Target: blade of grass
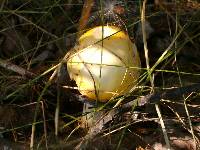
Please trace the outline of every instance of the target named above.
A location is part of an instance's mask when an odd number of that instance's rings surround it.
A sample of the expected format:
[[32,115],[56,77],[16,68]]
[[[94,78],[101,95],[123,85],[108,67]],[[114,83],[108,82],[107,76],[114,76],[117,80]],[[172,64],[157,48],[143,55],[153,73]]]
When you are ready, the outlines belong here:
[[61,70],[61,65],[59,65],[57,69],[58,70],[57,73],[57,101],[55,113],[55,135],[58,136],[59,121],[59,117],[60,107],[60,93],[61,95],[60,88],[60,81],[59,83],[61,74],[60,70],[61,72],[60,68]]
[[151,85],[151,93],[154,92],[154,77],[153,79],[152,74],[149,64],[149,60],[148,51],[147,42],[146,27],[145,14],[146,4],[147,0],[144,0],[143,3],[141,14],[141,18],[142,32],[143,38],[144,48],[145,56],[146,64],[148,75]]
[[53,79],[56,75],[57,71],[57,69],[55,69],[51,76],[46,84],[37,100],[36,108],[35,111],[34,118],[32,126],[32,131],[31,135],[30,148],[31,150],[34,149],[34,142],[35,132],[36,124],[37,116],[39,108],[39,103],[42,99],[42,98],[46,91],[49,86],[50,86]]
[[159,106],[157,105],[159,104],[155,104],[156,111],[158,115],[160,122],[164,137],[166,145],[168,150],[170,150],[170,144],[169,139],[167,135],[167,132],[165,127],[164,122],[162,118],[162,117]]
[[[197,144],[195,138],[194,132],[192,124],[190,117],[190,115],[187,107],[185,95],[184,94],[182,95],[183,99],[184,107],[187,115],[190,128],[191,133],[195,144]],[[177,63],[177,53],[176,49],[175,49],[174,57],[176,64],[176,68],[178,75],[177,73],[179,81],[181,87],[183,87],[181,76],[179,73],[179,67]],[[176,12],[176,26],[175,35],[178,31],[179,23],[178,12]],[[192,42],[190,36],[189,38],[190,41],[193,45],[193,40]],[[176,48],[177,44],[176,43],[175,41],[175,48]]]

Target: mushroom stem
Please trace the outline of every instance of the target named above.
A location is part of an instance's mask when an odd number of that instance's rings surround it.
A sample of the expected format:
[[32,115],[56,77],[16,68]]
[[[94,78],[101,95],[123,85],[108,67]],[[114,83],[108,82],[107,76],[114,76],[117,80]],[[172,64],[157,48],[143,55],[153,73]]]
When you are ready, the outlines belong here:
[[95,116],[95,110],[94,110],[95,108],[93,104],[88,103],[84,103],[83,108],[83,110],[82,115],[83,115],[81,119],[81,127],[86,128],[84,129],[88,129],[94,124]]

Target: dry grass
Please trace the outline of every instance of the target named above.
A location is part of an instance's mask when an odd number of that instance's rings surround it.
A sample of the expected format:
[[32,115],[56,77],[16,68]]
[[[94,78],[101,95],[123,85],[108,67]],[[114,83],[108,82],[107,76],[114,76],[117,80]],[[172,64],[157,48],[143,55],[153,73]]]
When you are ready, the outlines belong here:
[[[0,143],[0,150],[2,146],[34,149],[58,149],[62,148],[69,149],[79,148],[92,149],[115,149],[158,148],[159,143],[164,148],[170,148],[179,149],[182,145],[186,149],[198,149],[200,132],[199,127],[200,114],[199,93],[200,89],[199,82],[200,31],[199,22],[200,14],[199,9],[200,5],[198,1],[172,1],[168,2],[157,0],[151,4],[146,1],[122,1],[118,4],[103,1],[96,1],[89,0],[84,3],[80,1],[52,1],[48,0],[30,1],[19,0],[15,2],[9,2],[5,0],[0,3],[1,20],[0,27],[0,93],[0,137],[4,142]],[[120,25],[126,31],[136,44],[140,53],[142,63],[141,74],[137,87],[122,97],[114,98],[106,103],[93,104],[92,112],[82,113],[83,102],[87,102],[87,98],[80,96],[73,81],[71,81],[66,70],[66,60],[69,55],[68,51],[74,47],[76,39],[89,27],[106,21]],[[92,116],[88,114],[94,115],[95,124],[88,129],[84,129],[80,123],[82,116]],[[95,13],[98,9],[102,17],[98,19],[95,18]],[[107,17],[105,12],[111,10],[112,18]],[[99,64],[102,66],[107,64]]]

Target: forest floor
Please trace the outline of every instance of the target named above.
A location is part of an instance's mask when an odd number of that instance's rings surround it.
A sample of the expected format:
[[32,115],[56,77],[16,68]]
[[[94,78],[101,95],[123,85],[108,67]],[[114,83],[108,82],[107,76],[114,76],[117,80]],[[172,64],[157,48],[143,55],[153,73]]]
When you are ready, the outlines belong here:
[[[200,61],[200,2],[193,0],[148,0],[145,6],[145,28],[146,42],[142,42],[144,33],[141,28],[141,14],[143,1],[122,0],[118,1],[98,0],[92,6],[93,1],[69,0],[65,1],[57,0],[17,0],[13,2],[2,0],[0,4],[0,107],[0,149],[37,149],[91,149],[106,150],[110,149],[129,150],[149,150],[153,149],[158,150],[170,149],[179,150],[195,150],[200,149]],[[88,28],[96,25],[99,20],[91,21],[97,11],[101,10],[101,4],[105,11],[112,11],[114,17],[120,15],[130,37],[137,46],[141,61],[141,80],[135,91],[125,96],[119,105],[115,107],[117,100],[97,105],[95,110],[96,124],[87,128],[83,118],[89,114],[83,113],[83,106],[87,98],[81,96],[75,87],[76,85],[69,77],[65,63],[58,65],[62,60],[67,52],[74,47],[78,35]],[[146,59],[144,51],[144,43],[147,44],[149,55],[150,75],[146,64]],[[87,12],[91,6],[91,11]]]

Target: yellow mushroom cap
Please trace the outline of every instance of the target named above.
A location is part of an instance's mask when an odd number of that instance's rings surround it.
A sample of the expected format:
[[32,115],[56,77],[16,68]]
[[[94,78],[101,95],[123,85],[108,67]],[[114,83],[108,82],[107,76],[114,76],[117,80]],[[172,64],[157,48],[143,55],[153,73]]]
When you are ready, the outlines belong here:
[[113,26],[100,26],[93,28],[83,34],[79,39],[78,44],[74,48],[74,52],[67,61],[67,66],[70,77],[75,80],[79,90],[81,94],[86,96],[91,99],[96,100],[103,102],[107,101],[114,97],[125,94],[131,90],[135,85],[139,77],[140,59],[135,44],[131,42],[128,35],[122,31],[118,28]]

